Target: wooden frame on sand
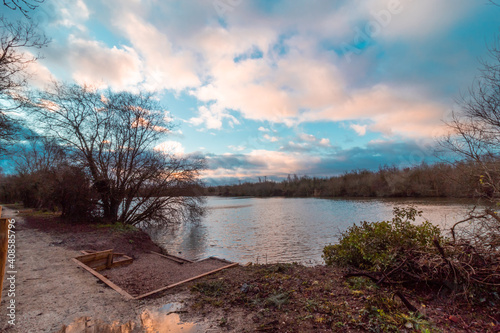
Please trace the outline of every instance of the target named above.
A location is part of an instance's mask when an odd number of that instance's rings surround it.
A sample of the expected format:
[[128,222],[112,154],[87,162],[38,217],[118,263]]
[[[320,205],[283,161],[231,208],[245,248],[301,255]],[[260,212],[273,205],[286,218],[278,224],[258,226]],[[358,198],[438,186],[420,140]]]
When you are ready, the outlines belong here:
[[[171,284],[141,295],[135,296],[130,295],[128,292],[118,286],[100,273],[95,269],[82,262],[82,258],[85,261],[92,256],[97,260],[105,258],[109,258],[110,255],[113,255],[112,250],[95,252],[81,251],[84,255],[72,259],[76,264],[89,272],[120,294],[128,300],[139,300],[166,290],[168,290],[191,281],[213,274],[222,270],[237,266],[240,263],[231,263],[228,261],[214,257],[206,258],[209,259],[216,259],[230,263],[230,264],[214,270],[193,277],[188,279]],[[165,258],[165,259],[172,260],[179,263],[183,262],[190,263],[194,262],[182,258],[169,255],[163,255],[159,253],[151,251],[151,252]],[[114,266],[110,266],[110,268]]]

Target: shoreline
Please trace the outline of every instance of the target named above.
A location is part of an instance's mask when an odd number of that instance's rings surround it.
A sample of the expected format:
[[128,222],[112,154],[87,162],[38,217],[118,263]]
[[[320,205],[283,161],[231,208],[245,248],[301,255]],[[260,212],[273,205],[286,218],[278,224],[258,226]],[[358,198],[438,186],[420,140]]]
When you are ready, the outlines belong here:
[[[103,332],[113,327],[121,332],[142,332],[155,325],[186,328],[182,332],[239,332],[260,330],[278,332],[330,332],[333,327],[346,332],[365,332],[374,325],[397,325],[398,331],[417,332],[416,327],[430,327],[429,332],[465,332],[469,331],[492,332],[500,330],[500,318],[494,319],[489,307],[473,307],[450,303],[446,296],[415,289],[405,289],[405,294],[425,317],[414,316],[396,299],[391,299],[391,288],[377,288],[362,279],[346,280],[341,269],[325,266],[308,267],[291,264],[254,265],[229,269],[145,299],[127,301],[119,294],[71,262],[71,258],[80,255],[78,251],[85,243],[94,239],[95,243],[87,246],[98,248],[107,246],[106,241],[117,241],[124,251],[137,256],[143,249],[133,242],[128,242],[124,232],[84,226],[69,226],[49,219],[27,222],[19,215],[15,217],[19,227],[17,256],[18,274],[16,300],[16,327],[1,324],[0,330],[7,332],[56,332],[65,333],[84,332],[81,325],[91,325]],[[6,298],[2,298],[0,317],[6,316]],[[45,232],[35,227],[40,222],[46,226]],[[8,216],[14,212],[7,208],[4,216]],[[163,311],[176,303],[175,310]],[[77,236],[69,230],[80,230]],[[410,323],[414,329],[404,328]],[[150,247],[151,240],[143,244]],[[386,314],[382,317],[377,309]],[[120,243],[120,237],[126,240]]]

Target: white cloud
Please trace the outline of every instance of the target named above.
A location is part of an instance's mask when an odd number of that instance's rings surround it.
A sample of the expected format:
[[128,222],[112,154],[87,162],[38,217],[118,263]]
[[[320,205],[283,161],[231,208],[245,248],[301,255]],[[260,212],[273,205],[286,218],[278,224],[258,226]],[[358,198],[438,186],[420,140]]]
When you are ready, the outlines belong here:
[[325,147],[330,147],[331,145],[330,140],[326,138],[322,138],[319,142],[319,145]]
[[198,109],[198,117],[192,117],[188,122],[195,126],[199,126],[204,124],[207,129],[221,129],[223,124],[223,120],[226,119],[232,124],[239,124],[239,121],[235,117],[231,115],[223,108],[219,104],[215,103],[208,107],[204,106],[200,106]]
[[67,51],[67,60],[72,71],[74,80],[81,84],[86,83],[105,87],[109,86],[117,90],[120,90],[134,87],[142,81],[141,66],[141,62],[137,54],[134,49],[124,46],[120,48],[115,47],[109,48],[101,42],[81,39],[74,36],[70,36],[68,42]]
[[350,127],[351,128],[360,136],[364,136],[366,133],[367,125],[363,125],[351,124]]
[[269,132],[270,130],[261,126],[261,127],[258,128],[258,131],[265,132]]
[[196,71],[197,65],[195,59],[195,55],[191,52],[182,50],[173,45],[168,36],[160,31],[157,27],[146,21],[135,12],[128,10],[127,6],[120,3],[119,7],[115,12],[113,22],[118,29],[129,39],[135,49],[141,56],[144,65],[145,87],[152,90],[165,89],[171,89],[176,91],[180,91],[190,87],[196,87],[200,85],[201,81]]
[[247,148],[244,146],[239,145],[241,146],[239,146],[229,145],[228,148],[234,151],[235,151],[239,152],[244,150]]
[[315,142],[317,140],[315,136],[310,134],[303,133],[299,135],[299,138],[305,141],[310,142]]
[[155,147],[155,150],[161,151],[166,153],[169,154],[180,156],[184,155],[185,150],[183,146],[180,142],[176,141],[169,140],[161,143]]
[[266,140],[271,142],[275,142],[279,141],[279,138],[274,136],[271,136],[267,134],[266,134],[262,137]]

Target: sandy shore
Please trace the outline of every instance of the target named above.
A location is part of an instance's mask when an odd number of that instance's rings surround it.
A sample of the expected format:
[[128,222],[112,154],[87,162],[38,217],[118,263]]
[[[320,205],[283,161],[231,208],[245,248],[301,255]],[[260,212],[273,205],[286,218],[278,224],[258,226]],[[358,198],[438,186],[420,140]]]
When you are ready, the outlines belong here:
[[[8,297],[8,290],[4,287],[0,312],[0,332],[57,332],[65,325],[69,325],[83,317],[89,317],[96,321],[115,324],[115,327],[128,323],[128,327],[141,327],[145,322],[145,314],[153,313],[167,303],[180,302],[190,296],[188,291],[177,290],[154,299],[135,301],[127,301],[120,295],[87,272],[76,266],[70,259],[81,254],[77,251],[65,248],[57,245],[60,241],[57,237],[40,231],[23,227],[23,220],[11,209],[3,208],[2,217],[13,217],[16,221],[16,252],[15,297]],[[11,299],[15,299],[15,326],[9,324],[8,311],[7,307]],[[207,323],[198,323],[198,327],[206,326]],[[131,330],[127,329],[116,332],[127,332]],[[76,328],[73,332],[80,331]]]

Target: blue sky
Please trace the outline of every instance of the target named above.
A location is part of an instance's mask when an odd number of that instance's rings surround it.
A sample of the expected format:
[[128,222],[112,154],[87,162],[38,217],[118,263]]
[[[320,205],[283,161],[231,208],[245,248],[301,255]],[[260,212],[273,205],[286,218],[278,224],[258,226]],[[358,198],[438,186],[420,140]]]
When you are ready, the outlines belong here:
[[[53,41],[43,52],[44,58],[31,68],[34,74],[33,83],[41,89],[53,79],[90,84],[115,90],[131,90],[144,89],[158,92],[168,116],[177,126],[161,146],[181,154],[201,153],[207,157],[209,169],[203,174],[208,183],[225,183],[265,176],[277,178],[292,174],[329,177],[353,169],[376,169],[382,165],[406,166],[435,160],[431,152],[435,139],[447,132],[443,122],[456,107],[454,100],[470,86],[480,66],[479,58],[487,58],[487,48],[500,33],[500,9],[485,1],[469,0],[338,0],[281,0],[277,1],[247,0],[162,1],[158,0],[47,0],[32,15]],[[15,17],[19,14],[2,8],[6,15]]]

